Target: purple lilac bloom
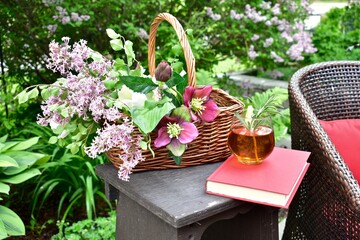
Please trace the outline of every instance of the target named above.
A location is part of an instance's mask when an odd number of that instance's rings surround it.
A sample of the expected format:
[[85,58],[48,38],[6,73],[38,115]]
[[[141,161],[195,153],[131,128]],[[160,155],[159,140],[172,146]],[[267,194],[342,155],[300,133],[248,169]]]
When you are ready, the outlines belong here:
[[66,100],[68,103],[71,110],[70,114],[72,115],[76,114],[86,120],[89,117],[87,111],[89,107],[91,102],[98,98],[101,98],[105,90],[105,86],[104,85],[99,78],[93,77],[91,76],[87,77],[75,76],[70,80],[63,85],[67,88],[68,92]]
[[281,37],[287,40],[288,43],[293,41],[293,37],[291,36],[290,35],[288,32],[285,31],[281,33]]
[[258,53],[254,50],[254,46],[252,45],[250,45],[250,47],[248,51],[248,54],[249,58],[253,60],[254,59],[258,56]]
[[148,33],[142,28],[140,28],[138,32],[138,36],[142,39],[147,40],[149,37]]
[[278,15],[281,14],[280,5],[281,4],[277,3],[273,6],[272,11],[272,12],[274,15]]
[[262,45],[266,48],[272,45],[273,41],[274,41],[273,38],[269,37],[271,38],[268,38],[266,39],[264,44]]
[[236,13],[236,11],[234,10],[230,10],[230,17],[233,19],[237,20],[241,20],[244,16],[243,14]]
[[221,19],[221,15],[219,14],[217,14],[213,13],[213,11],[211,7],[207,7],[207,16],[214,20],[215,21],[217,21]]
[[90,18],[90,16],[88,15],[81,15],[80,18],[85,21],[88,21]]
[[114,63],[112,60],[108,60],[104,59],[101,61],[97,61],[91,62],[88,66],[91,71],[96,73],[97,75],[101,77],[101,76],[105,76],[109,73],[108,70],[112,68]]
[[274,62],[278,63],[283,62],[284,62],[284,59],[277,55],[275,52],[271,51],[271,54],[270,55],[273,60],[274,58]]
[[310,7],[310,2],[306,0],[301,0],[301,5],[305,10],[309,14],[313,13],[314,10]]
[[51,34],[55,33],[55,31],[56,31],[58,26],[55,24],[54,25],[50,25],[46,26],[46,27],[49,31]]
[[287,4],[289,4],[288,7],[289,11],[291,12],[295,12],[296,11],[296,7],[297,7],[295,2],[293,1],[291,1]]
[[256,23],[258,22],[265,21],[266,19],[266,17],[261,15],[261,12],[256,11],[256,8],[250,8],[252,7],[248,4],[246,4],[245,9],[245,13],[247,17]]
[[269,2],[263,1],[260,5],[260,6],[263,10],[267,10],[271,8],[271,2]]
[[276,79],[278,79],[284,76],[285,75],[281,72],[277,70],[272,70],[274,71],[270,71],[265,74],[267,74],[271,76],[271,78]]
[[[57,96],[50,96],[47,100],[42,102],[41,108],[43,116],[39,114],[38,113],[37,119],[37,123],[42,126],[46,126],[49,125],[56,128],[58,125],[63,126],[67,123],[68,123],[70,119],[62,117],[59,113],[53,110],[52,109],[53,106],[60,106],[64,104],[66,102]],[[61,93],[59,93],[60,97]]]
[[260,38],[259,35],[256,34],[255,33],[251,39],[252,41],[256,41]]
[[47,59],[47,68],[55,72],[59,72],[63,75],[67,74],[72,70],[80,71],[86,63],[86,59],[90,56],[91,50],[86,45],[86,41],[82,39],[79,43],[75,43],[72,51],[69,42],[70,38],[66,37],[62,37],[63,44],[60,44],[54,41],[51,42],[49,46],[50,48],[50,58]]
[[112,148],[120,148],[124,153],[119,156],[123,163],[119,168],[118,176],[121,180],[128,181],[133,168],[140,162],[146,160],[142,157],[140,143],[142,139],[141,134],[136,138],[133,137],[134,125],[129,120],[125,118],[123,124],[110,124],[106,122],[105,123],[103,128],[97,130],[97,135],[93,140],[90,146],[85,148],[85,152],[88,156],[92,158],[96,158],[100,154],[109,150]]

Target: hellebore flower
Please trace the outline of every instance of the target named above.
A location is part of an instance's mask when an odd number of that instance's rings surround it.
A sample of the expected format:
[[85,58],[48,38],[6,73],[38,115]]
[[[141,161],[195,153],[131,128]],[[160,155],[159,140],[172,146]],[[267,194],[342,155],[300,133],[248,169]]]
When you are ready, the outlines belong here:
[[191,86],[186,87],[183,97],[184,101],[184,105],[190,109],[191,116],[193,121],[200,119],[205,122],[211,122],[216,118],[220,111],[216,103],[210,96],[212,89],[212,85],[208,85],[200,88],[195,88]]
[[176,117],[170,117],[166,116],[160,121],[159,125],[161,126],[158,132],[158,136],[154,142],[154,146],[158,148],[164,146],[166,146],[169,151],[171,151],[174,156],[180,156],[184,153],[186,148],[186,144],[192,142],[198,135],[198,131],[196,127],[193,123],[184,121],[182,118]]
[[171,67],[166,61],[162,61],[157,67],[155,71],[155,76],[156,80],[160,81],[165,82],[171,78],[172,74],[172,69]]

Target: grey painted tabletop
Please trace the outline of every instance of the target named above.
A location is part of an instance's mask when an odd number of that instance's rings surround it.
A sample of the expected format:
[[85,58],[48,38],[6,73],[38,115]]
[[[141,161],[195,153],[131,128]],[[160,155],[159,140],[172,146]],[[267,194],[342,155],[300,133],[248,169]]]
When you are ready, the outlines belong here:
[[159,217],[173,226],[179,228],[204,219],[208,217],[243,204],[244,202],[218,196],[207,194],[205,191],[205,183],[207,178],[222,162],[213,163],[179,169],[149,171],[131,174],[129,182],[119,180],[117,174],[117,169],[111,164],[100,165],[96,167],[96,173],[104,180],[106,184],[109,184]]

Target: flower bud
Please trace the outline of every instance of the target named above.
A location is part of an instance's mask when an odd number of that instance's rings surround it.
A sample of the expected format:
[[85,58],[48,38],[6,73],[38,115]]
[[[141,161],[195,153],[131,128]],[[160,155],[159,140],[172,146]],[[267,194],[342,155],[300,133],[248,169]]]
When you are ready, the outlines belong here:
[[165,82],[170,79],[170,78],[172,75],[172,70],[171,66],[165,61],[162,61],[157,67],[155,71],[155,76],[156,80],[160,81]]

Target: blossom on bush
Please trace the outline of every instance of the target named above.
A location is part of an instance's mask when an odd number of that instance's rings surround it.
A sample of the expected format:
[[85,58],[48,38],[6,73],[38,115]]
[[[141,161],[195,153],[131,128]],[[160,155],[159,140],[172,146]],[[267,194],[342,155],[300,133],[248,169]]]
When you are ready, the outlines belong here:
[[[213,6],[211,10],[215,12],[223,12],[222,16],[223,22],[215,21],[211,26],[212,29],[221,29],[223,35],[219,35],[223,38],[218,40],[219,34],[210,37],[210,41],[215,43],[222,42],[221,47],[231,49],[230,54],[234,54],[240,58],[242,62],[247,63],[251,66],[261,66],[266,69],[270,69],[280,64],[288,64],[289,62],[300,61],[304,59],[304,55],[316,52],[311,40],[311,34],[304,29],[303,24],[310,10],[308,1],[304,0],[265,1],[247,3],[236,0],[225,1]],[[225,40],[230,36],[230,41]],[[243,58],[247,55],[248,59]]]

